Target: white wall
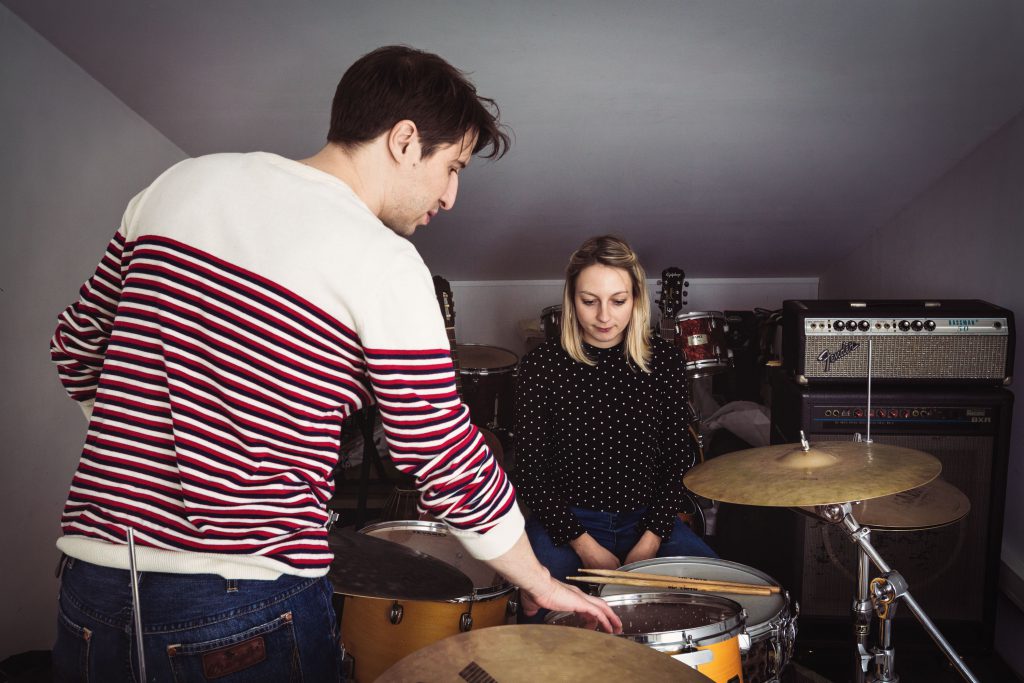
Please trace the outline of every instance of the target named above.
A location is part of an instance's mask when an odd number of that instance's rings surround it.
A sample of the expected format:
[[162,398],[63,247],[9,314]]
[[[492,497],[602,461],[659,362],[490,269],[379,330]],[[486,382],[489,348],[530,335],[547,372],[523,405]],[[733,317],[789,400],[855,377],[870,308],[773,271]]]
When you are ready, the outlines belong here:
[[[982,298],[1014,311],[1018,328],[1015,358],[1018,377],[1024,364],[1024,344],[1019,326],[1024,322],[1024,116],[1022,112],[913,202],[890,223],[876,232],[846,259],[821,275],[821,298]],[[1024,398],[1017,380],[1003,534],[1002,561],[1018,577],[1024,577]],[[1024,631],[1019,630],[1013,650],[1001,650],[1008,660],[1016,658],[1018,669],[1024,671],[1024,656],[1019,646],[1024,640]],[[1000,635],[1002,642],[1013,641]]]
[[[563,280],[531,280],[527,281],[455,281],[450,283],[455,306],[456,336],[458,343],[477,343],[503,347],[521,355],[525,349],[517,326],[520,320],[538,320],[544,308],[561,303]],[[784,299],[817,299],[818,278],[690,278],[686,311],[774,309],[780,308]],[[648,284],[652,302],[652,320],[658,321],[660,315],[653,302],[660,290],[656,280],[650,279]]]
[[54,544],[58,535],[60,513],[86,430],[78,407],[67,399],[48,360],[48,341],[58,313],[77,295],[78,287],[91,272],[118,225],[126,202],[161,171],[186,155],[0,5],[0,160],[0,225],[4,226],[0,261],[0,387],[0,606],[0,659],[27,650],[51,648],[54,636],[56,583],[53,572],[59,556]]

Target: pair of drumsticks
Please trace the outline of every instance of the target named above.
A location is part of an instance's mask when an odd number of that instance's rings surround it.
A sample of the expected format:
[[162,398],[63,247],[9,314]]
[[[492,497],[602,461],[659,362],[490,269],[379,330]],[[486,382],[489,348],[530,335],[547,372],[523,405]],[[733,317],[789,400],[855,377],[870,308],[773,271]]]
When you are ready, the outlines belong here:
[[685,589],[710,592],[768,596],[780,592],[780,587],[772,585],[760,585],[726,581],[690,578],[625,571],[582,568],[578,570],[588,576],[571,576],[567,579],[594,583],[623,585],[672,589]]

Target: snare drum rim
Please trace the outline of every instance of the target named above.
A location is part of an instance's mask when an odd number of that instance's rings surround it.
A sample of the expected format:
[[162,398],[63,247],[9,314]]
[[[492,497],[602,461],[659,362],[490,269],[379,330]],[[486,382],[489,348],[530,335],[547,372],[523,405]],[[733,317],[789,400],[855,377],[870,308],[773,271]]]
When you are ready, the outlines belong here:
[[674,319],[677,321],[708,318],[725,320],[727,318],[722,311],[699,311],[697,312],[683,312],[677,313]]
[[562,304],[557,304],[555,305],[549,306],[542,309],[542,317],[543,317],[556,312],[561,313],[563,307]]
[[[443,523],[424,520],[389,520],[368,525],[359,530],[358,533],[369,533],[375,531],[390,530],[407,531],[455,538],[448,531],[447,526]],[[515,590],[515,586],[507,582],[503,582],[494,585],[478,588],[474,587],[472,594],[449,600],[427,602],[442,602],[459,604],[480,601],[487,601],[508,594]],[[434,559],[444,562],[441,558]]]
[[[766,585],[779,587],[778,599],[781,603],[777,611],[773,611],[767,619],[752,624],[750,614],[748,611],[745,626],[746,631],[750,636],[753,643],[772,635],[781,625],[787,625],[793,621],[790,605],[790,594],[782,588],[781,584],[768,574],[751,566],[736,562],[714,558],[691,556],[677,556],[673,557],[654,558],[631,563],[620,567],[619,571],[644,571],[650,568],[674,563],[730,568],[756,577],[767,582]],[[606,587],[602,586],[598,594],[605,600],[613,596],[600,595]]]
[[742,605],[733,600],[719,596],[687,591],[680,592],[640,593],[622,594],[601,598],[611,606],[629,606],[651,603],[710,604],[723,610],[728,610],[733,613],[722,621],[690,628],[665,630],[646,633],[623,633],[624,637],[646,644],[653,643],[664,645],[679,643],[700,647],[732,639],[743,632],[746,615]]
[[[460,343],[456,345],[456,350],[459,355],[459,372],[463,375],[474,375],[483,376],[491,374],[502,374],[514,372],[518,365],[519,361],[519,356],[514,352],[505,348],[491,345],[475,343],[467,344]],[[493,349],[503,352],[509,355],[512,360],[510,364],[491,367],[489,368],[478,368],[466,363],[464,359],[464,355],[461,350],[465,347],[475,347]]]
[[[711,645],[733,639],[743,633],[746,615],[742,606],[735,601],[715,595],[681,591],[676,592],[636,593],[621,594],[601,598],[611,606],[626,606],[650,603],[664,604],[669,603],[709,603],[733,614],[721,621],[689,628],[655,631],[644,633],[629,633],[623,632],[620,636],[641,644],[664,651],[676,651]],[[560,624],[563,620],[574,618],[574,613],[562,611],[549,613],[545,619],[545,623]]]

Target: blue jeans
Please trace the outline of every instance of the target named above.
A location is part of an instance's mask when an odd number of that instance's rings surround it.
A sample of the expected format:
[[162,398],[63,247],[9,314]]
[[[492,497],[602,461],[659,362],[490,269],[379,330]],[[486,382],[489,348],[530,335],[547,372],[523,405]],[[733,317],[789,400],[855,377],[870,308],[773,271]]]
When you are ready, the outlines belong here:
[[[230,580],[211,574],[195,575],[147,572],[138,574],[147,681],[174,682],[215,680],[219,683],[310,681],[338,681],[341,677],[341,657],[337,624],[331,600],[333,590],[327,578],[304,578],[285,575],[274,581]],[[130,574],[125,570],[109,569],[67,557],[62,575],[58,612],[58,633],[53,652],[54,681],[137,681],[138,661],[135,647]]]
[[[616,555],[621,563],[642,535],[639,524],[647,510],[616,513],[609,513],[570,506],[571,511],[592,537],[603,547]],[[537,519],[531,516],[526,523],[526,532],[536,557],[549,571],[554,578],[564,582],[569,575],[576,575],[583,565],[579,557],[569,544],[555,545],[548,533]],[[677,518],[670,536],[662,542],[655,556],[660,557],[694,556],[717,557],[716,553],[682,521]],[[542,623],[548,610],[540,610],[534,617],[526,617],[520,609],[517,623]]]

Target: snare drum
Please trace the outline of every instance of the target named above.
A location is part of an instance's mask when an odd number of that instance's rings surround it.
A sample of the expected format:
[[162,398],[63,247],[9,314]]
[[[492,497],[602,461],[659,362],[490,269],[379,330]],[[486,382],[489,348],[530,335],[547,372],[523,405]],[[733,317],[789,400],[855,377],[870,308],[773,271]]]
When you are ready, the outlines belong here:
[[720,311],[700,312],[679,313],[675,319],[675,344],[684,355],[686,371],[692,377],[697,378],[710,375],[730,369],[733,365],[732,352],[726,342],[726,334],[729,329],[725,316]]
[[547,307],[542,310],[541,319],[545,338],[549,340],[561,340],[561,334],[562,310],[562,304]]
[[514,588],[486,564],[472,557],[442,523],[413,520],[402,520],[374,524],[363,528],[361,532],[423,552],[456,567],[470,578],[474,586],[473,594],[451,601],[407,601],[346,595],[341,618],[341,638],[347,654],[354,659],[354,676],[357,683],[369,683],[400,659],[419,649],[449,636],[474,629],[506,624],[509,614],[509,602]]
[[458,344],[457,349],[462,385],[463,399],[469,408],[473,424],[490,429],[511,430],[513,425],[514,375],[519,359],[514,352],[502,348],[478,344]]
[[[728,598],[739,603],[747,614],[745,630],[749,641],[749,649],[741,647],[744,683],[764,683],[778,681],[780,674],[792,656],[797,630],[798,606],[794,602],[792,612],[788,592],[781,591],[769,596],[757,596],[722,593],[707,593]],[[652,559],[625,565],[622,570],[673,576],[745,583],[770,586],[780,585],[768,575],[747,565],[713,558],[693,557],[669,557]],[[619,594],[634,593],[644,590],[634,587],[605,585],[600,590],[601,597],[611,597]]]
[[[742,607],[735,601],[714,595],[689,592],[651,592],[647,593],[627,593],[602,597],[622,621],[624,637],[670,655],[695,669],[717,683],[735,683],[741,679],[741,661],[739,639],[743,630],[744,616]],[[545,622],[556,625],[582,626],[584,622],[573,612],[555,612],[548,615]]]

